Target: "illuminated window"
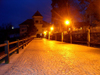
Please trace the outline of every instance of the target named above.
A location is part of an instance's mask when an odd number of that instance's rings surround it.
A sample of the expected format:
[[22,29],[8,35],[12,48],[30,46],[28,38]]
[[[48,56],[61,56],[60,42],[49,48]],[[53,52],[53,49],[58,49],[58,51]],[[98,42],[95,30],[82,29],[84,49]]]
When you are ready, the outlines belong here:
[[11,28],[14,29],[14,27]]
[[82,27],[79,28],[82,30]]
[[40,33],[40,36],[42,36],[42,33]]

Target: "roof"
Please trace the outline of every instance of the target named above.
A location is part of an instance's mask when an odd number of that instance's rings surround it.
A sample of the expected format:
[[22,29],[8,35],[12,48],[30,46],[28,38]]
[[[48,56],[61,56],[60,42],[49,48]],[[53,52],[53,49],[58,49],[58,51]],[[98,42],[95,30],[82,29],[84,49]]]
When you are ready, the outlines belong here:
[[[33,25],[34,23],[33,24],[33,19],[27,19],[27,20],[20,24],[18,25]],[[52,24],[47,23],[49,22],[43,21],[42,22],[43,26],[41,27],[47,27],[51,25]]]
[[42,16],[38,10],[33,16]]
[[27,20],[20,24],[21,25],[30,25],[31,24],[32,26],[33,22],[33,19],[27,19]]
[[43,21],[43,26],[41,27],[47,27],[51,25],[52,24],[47,23],[49,22]]

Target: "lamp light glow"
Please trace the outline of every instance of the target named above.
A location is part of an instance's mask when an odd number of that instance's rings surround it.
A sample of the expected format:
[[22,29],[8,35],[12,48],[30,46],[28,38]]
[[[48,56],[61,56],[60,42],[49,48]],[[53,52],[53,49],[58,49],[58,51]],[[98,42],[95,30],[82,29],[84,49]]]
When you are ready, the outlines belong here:
[[69,25],[70,23],[69,19],[68,21],[67,19],[65,22],[66,25]]
[[47,31],[44,31],[45,36],[47,33]]
[[70,32],[71,28],[69,28],[69,30]]
[[49,28],[51,29],[51,31],[55,29],[53,27]]

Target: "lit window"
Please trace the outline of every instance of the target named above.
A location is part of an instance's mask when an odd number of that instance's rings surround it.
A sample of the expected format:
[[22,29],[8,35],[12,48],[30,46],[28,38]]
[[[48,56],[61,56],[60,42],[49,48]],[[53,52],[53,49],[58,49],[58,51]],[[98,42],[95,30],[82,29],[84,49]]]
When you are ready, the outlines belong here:
[[40,33],[40,36],[42,36],[42,33]]
[[82,30],[82,27],[79,28]]
[[11,28],[14,29],[14,27]]

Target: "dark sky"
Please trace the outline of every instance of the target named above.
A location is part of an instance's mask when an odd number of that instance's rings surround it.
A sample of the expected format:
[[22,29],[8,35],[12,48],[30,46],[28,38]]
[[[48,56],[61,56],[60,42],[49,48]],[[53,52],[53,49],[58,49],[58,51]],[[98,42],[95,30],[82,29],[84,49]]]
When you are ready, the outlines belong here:
[[50,12],[52,8],[51,7],[51,2],[52,4],[51,0],[0,0],[0,25],[2,25],[4,23],[10,23],[11,22],[14,27],[19,27],[19,24],[26,20],[27,19],[31,19],[34,14],[37,10],[41,13],[44,18],[42,19],[48,22],[52,21],[51,20],[51,12]]

